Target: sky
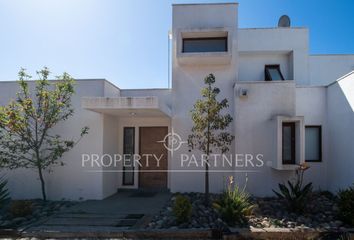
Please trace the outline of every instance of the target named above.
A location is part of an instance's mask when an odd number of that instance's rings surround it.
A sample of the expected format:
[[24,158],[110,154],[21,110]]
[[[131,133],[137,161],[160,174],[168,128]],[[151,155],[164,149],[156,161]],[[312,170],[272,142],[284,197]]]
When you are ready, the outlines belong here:
[[[53,78],[65,71],[77,79],[92,78],[104,78],[112,82],[121,88],[164,88],[168,86],[168,32],[171,28],[172,10],[172,3],[182,3],[233,2],[234,1],[202,0],[72,0],[0,0],[0,81],[16,80],[18,71],[21,67],[26,68],[29,74],[35,76],[35,72],[45,66],[49,68],[53,74]],[[292,26],[310,28],[310,54],[354,54],[354,0],[348,0],[239,0],[239,28],[260,27],[275,27],[281,15],[286,14],[290,16]]]

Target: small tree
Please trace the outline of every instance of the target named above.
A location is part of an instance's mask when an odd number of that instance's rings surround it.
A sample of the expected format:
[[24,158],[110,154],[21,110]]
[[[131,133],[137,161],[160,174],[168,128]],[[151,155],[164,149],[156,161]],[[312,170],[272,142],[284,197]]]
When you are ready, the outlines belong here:
[[12,100],[7,106],[0,106],[0,166],[11,169],[22,168],[31,168],[37,170],[41,184],[41,188],[43,200],[46,200],[45,180],[42,172],[53,165],[65,165],[60,159],[64,153],[72,149],[75,145],[84,135],[88,133],[88,127],[82,127],[80,137],[77,141],[70,139],[64,139],[59,135],[54,133],[52,129],[60,122],[67,120],[74,113],[71,103],[71,98],[74,93],[74,80],[69,74],[65,73],[61,76],[57,77],[57,81],[51,84],[48,80],[49,72],[48,68],[44,68],[37,72],[39,78],[36,82],[34,90],[30,92],[27,80],[32,77],[27,75],[24,69],[21,69],[19,73],[19,80],[20,92],[18,92],[16,100]]
[[212,86],[215,82],[215,78],[213,74],[210,74],[203,80],[207,86],[201,90],[202,100],[197,100],[191,113],[194,126],[191,128],[192,133],[188,138],[188,143],[191,149],[197,148],[207,156],[205,167],[205,205],[209,204],[209,156],[213,151],[222,153],[223,154],[229,151],[229,147],[234,139],[233,135],[226,131],[229,125],[233,120],[230,114],[222,114],[222,110],[229,107],[227,98],[219,102],[216,98],[220,92],[219,88]]

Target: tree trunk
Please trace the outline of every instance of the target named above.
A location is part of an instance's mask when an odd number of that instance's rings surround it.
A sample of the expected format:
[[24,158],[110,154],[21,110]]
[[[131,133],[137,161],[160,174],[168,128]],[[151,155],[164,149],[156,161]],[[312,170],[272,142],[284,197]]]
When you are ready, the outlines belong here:
[[207,163],[205,167],[205,205],[208,206],[209,204],[209,165],[208,167],[209,160],[207,160]]
[[210,143],[209,130],[210,128],[208,123],[208,134],[207,151],[207,162],[205,168],[205,205],[208,206],[209,204],[209,165],[208,167],[209,161]]
[[41,167],[39,165],[38,167],[38,171],[41,183],[41,188],[43,200],[45,201],[47,200],[46,195],[45,187],[45,183]]

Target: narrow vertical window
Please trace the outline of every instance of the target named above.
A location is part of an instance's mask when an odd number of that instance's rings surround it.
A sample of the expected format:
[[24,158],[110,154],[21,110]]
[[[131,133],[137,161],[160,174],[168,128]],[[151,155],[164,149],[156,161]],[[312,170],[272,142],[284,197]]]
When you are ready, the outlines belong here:
[[268,81],[279,81],[284,80],[284,78],[280,70],[280,66],[278,65],[265,65],[265,80]]
[[124,161],[125,165],[124,167],[123,165],[123,185],[134,185],[134,176],[133,157],[135,145],[135,128],[133,127],[126,127],[125,126],[124,131],[123,152],[124,156],[129,156],[129,161]]
[[282,160],[283,164],[295,164],[295,123],[293,122],[287,122],[282,124]]
[[306,126],[305,129],[305,160],[308,162],[321,162],[322,160],[322,133],[321,126]]

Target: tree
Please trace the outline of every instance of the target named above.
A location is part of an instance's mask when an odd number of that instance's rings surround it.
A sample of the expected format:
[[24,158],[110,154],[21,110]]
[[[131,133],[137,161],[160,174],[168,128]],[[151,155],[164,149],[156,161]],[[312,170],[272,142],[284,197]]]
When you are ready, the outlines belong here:
[[205,204],[209,205],[209,158],[211,153],[216,152],[220,152],[223,154],[229,151],[229,148],[235,137],[226,131],[229,125],[233,120],[230,114],[222,114],[222,110],[229,107],[227,98],[219,102],[216,98],[220,92],[219,88],[212,86],[215,82],[215,78],[213,74],[210,74],[203,80],[207,86],[201,90],[202,99],[197,100],[194,107],[191,111],[193,126],[191,130],[192,134],[188,136],[188,144],[191,149],[195,148],[206,154],[205,175]]
[[19,82],[20,92],[18,92],[16,100],[12,100],[7,106],[0,106],[0,166],[8,169],[25,168],[37,169],[41,185],[41,189],[43,200],[46,200],[45,178],[42,173],[52,165],[64,165],[64,162],[60,160],[64,153],[72,149],[81,138],[88,133],[88,126],[81,129],[80,137],[77,141],[70,139],[64,139],[59,135],[54,133],[53,128],[59,123],[66,120],[73,115],[74,111],[71,104],[71,98],[74,93],[74,87],[75,81],[69,74],[65,73],[61,76],[57,77],[57,81],[51,83],[48,79],[50,72],[46,67],[37,72],[39,80],[36,80],[34,89],[30,91],[28,81],[32,77],[26,74],[25,69],[21,69],[19,73]]

